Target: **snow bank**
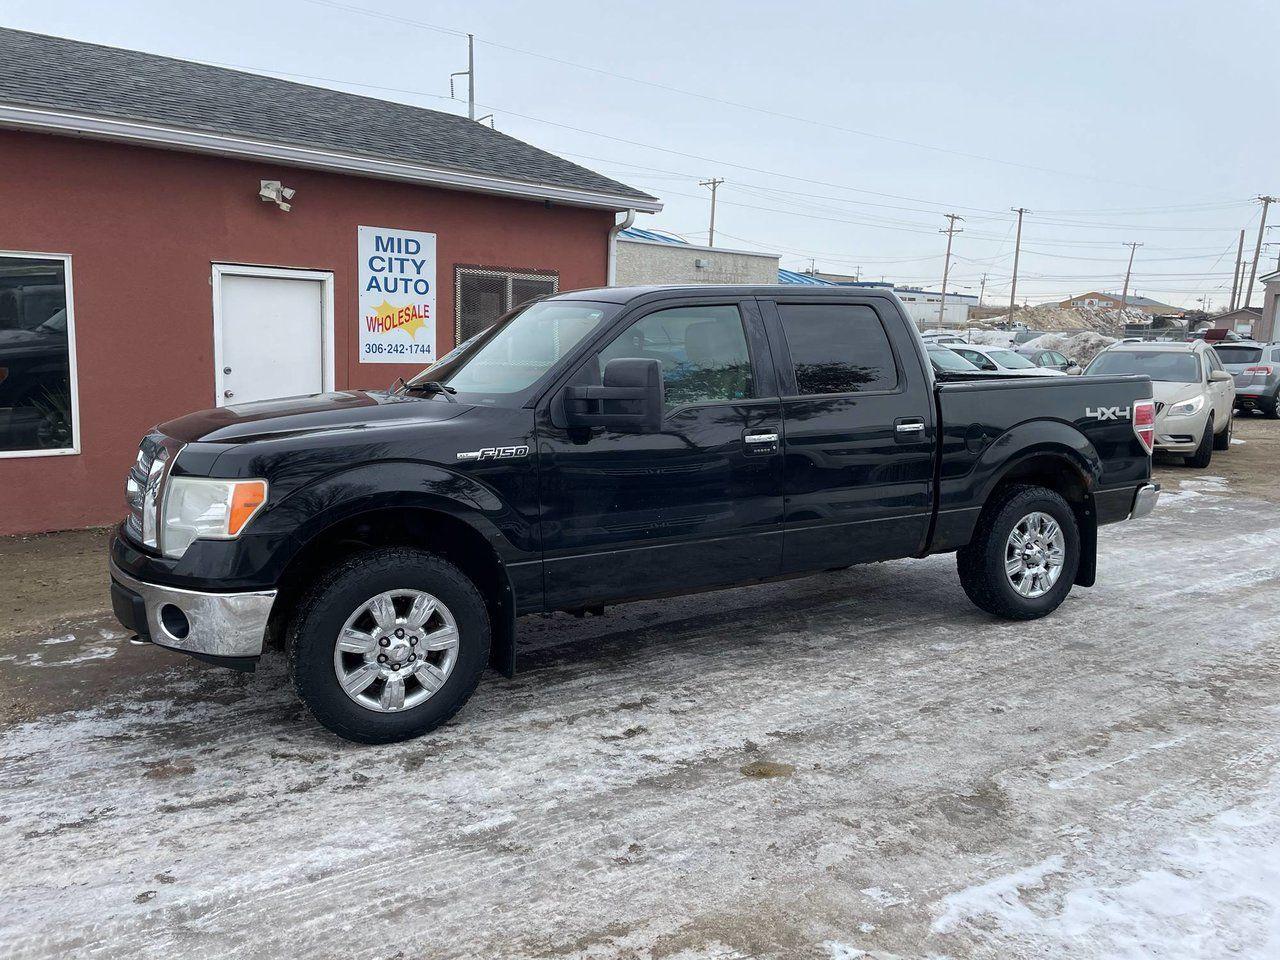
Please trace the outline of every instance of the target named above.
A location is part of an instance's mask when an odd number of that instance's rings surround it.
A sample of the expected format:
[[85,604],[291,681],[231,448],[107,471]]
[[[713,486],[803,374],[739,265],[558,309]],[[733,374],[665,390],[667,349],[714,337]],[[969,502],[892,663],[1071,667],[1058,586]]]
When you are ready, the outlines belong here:
[[1076,333],[1047,333],[1022,345],[1024,348],[1044,349],[1056,351],[1084,366],[1105,348],[1117,342],[1116,338],[1107,336],[1091,331],[1083,331]]

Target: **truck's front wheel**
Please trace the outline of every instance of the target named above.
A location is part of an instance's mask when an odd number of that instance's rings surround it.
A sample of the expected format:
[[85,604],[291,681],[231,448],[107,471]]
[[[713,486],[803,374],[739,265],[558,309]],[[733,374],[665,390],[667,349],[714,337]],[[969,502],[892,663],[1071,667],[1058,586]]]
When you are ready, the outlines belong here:
[[1026,620],[1045,616],[1062,604],[1075,579],[1080,556],[1080,537],[1075,515],[1061,495],[1044,487],[1018,484],[997,491],[981,514],[971,542],[956,553],[961,584],[971,601],[983,610],[1005,619]]
[[340,563],[306,593],[291,624],[288,640],[289,663],[297,692],[317,720],[340,736],[363,743],[387,743],[420,736],[450,719],[470,697],[489,659],[490,629],[486,605],[475,585],[454,565],[428,552],[402,547],[367,551]]

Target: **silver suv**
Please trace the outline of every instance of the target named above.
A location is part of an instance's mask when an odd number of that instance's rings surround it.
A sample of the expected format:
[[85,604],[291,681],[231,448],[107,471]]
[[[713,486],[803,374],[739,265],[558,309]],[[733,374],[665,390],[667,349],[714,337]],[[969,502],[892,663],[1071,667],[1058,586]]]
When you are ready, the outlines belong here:
[[1143,374],[1151,378],[1156,411],[1155,428],[1155,452],[1185,455],[1190,465],[1202,468],[1209,465],[1213,450],[1229,450],[1233,426],[1234,388],[1233,378],[1224,368],[1213,347],[1201,340],[1190,342],[1163,342],[1117,343],[1098,354],[1085,371],[1085,375]]
[[1244,411],[1259,410],[1270,419],[1280,419],[1278,404],[1280,397],[1280,342],[1240,341],[1216,344],[1214,348],[1221,360],[1225,369],[1233,375],[1236,387],[1235,405],[1237,410]]

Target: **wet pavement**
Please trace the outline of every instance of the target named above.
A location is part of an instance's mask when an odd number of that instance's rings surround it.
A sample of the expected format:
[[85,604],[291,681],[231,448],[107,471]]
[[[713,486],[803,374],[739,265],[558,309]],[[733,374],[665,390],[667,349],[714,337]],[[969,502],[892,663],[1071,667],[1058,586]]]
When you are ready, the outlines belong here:
[[1162,476],[1167,494],[1153,518],[1103,530],[1098,588],[1077,589],[1054,617],[1023,625],[992,620],[966,602],[949,557],[875,565],[798,581],[612,608],[605,618],[534,617],[523,623],[524,671],[510,682],[491,673],[452,724],[414,743],[372,748],[343,743],[310,721],[292,694],[277,656],[251,676],[212,669],[160,649],[130,646],[107,616],[71,617],[0,645],[0,858],[7,870],[0,910],[0,955],[8,957],[888,957],[1256,958],[1280,956],[1280,505],[1240,493],[1212,470]]

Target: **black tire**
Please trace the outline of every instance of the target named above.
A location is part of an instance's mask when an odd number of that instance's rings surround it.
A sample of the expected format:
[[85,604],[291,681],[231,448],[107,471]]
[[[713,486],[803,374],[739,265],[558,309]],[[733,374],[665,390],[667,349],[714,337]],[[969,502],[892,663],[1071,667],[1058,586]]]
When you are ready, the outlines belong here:
[[[957,552],[957,566],[961,583],[970,600],[981,609],[998,617],[1013,620],[1028,620],[1043,617],[1057,608],[1067,596],[1074,582],[1080,559],[1080,536],[1075,515],[1068,503],[1056,492],[1041,486],[1014,484],[998,489],[986,505],[979,519],[970,543]],[[1062,528],[1064,543],[1064,560],[1057,582],[1041,597],[1031,598],[1018,593],[1006,572],[1006,547],[1013,529],[1022,519],[1035,512],[1047,513]]]
[[1280,419],[1280,394],[1265,404],[1260,408],[1267,419]]
[[1195,452],[1186,458],[1186,465],[1197,468],[1204,468],[1210,466],[1214,444],[1214,429],[1213,414],[1210,414],[1205,427],[1204,433]]
[[1228,422],[1224,429],[1218,433],[1213,435],[1213,449],[1216,451],[1227,451],[1230,447],[1233,430],[1234,416],[1234,411],[1228,415]]
[[[287,641],[288,666],[298,694],[313,716],[328,729],[349,740],[372,744],[396,742],[422,735],[450,720],[471,696],[489,660],[490,624],[485,601],[473,582],[454,565],[430,552],[407,548],[386,548],[364,552],[339,563],[305,593],[290,626]],[[458,648],[453,668],[442,686],[421,703],[398,712],[382,713],[358,704],[344,692],[335,671],[334,652],[338,637],[349,616],[367,601],[381,592],[404,589],[422,590],[439,599],[450,610],[458,629]]]

